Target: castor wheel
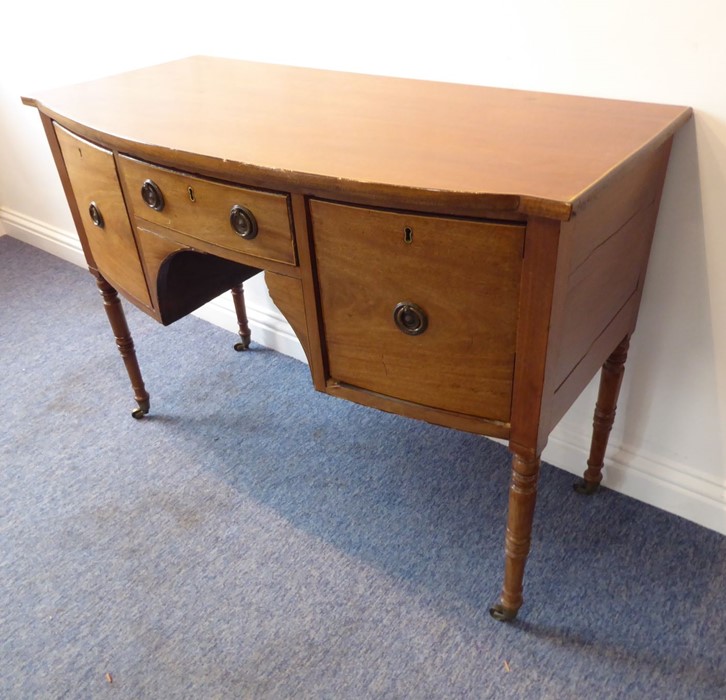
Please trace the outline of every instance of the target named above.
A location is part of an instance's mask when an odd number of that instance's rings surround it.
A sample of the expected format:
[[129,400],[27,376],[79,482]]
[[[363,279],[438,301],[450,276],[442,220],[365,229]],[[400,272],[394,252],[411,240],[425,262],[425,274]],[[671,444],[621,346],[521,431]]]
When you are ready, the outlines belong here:
[[500,604],[495,604],[489,611],[491,616],[496,620],[502,622],[508,622],[515,619],[518,611],[506,608]]
[[597,492],[600,488],[600,484],[596,482],[590,482],[583,480],[581,480],[573,484],[574,491],[580,494],[585,495],[591,495]]
[[234,350],[238,352],[245,351],[249,349],[250,342],[248,339],[247,341],[243,341],[235,343],[234,348]]
[[150,404],[149,400],[138,400],[137,398],[138,407],[134,408],[131,414],[133,418],[138,420],[142,418],[149,413],[150,408]]

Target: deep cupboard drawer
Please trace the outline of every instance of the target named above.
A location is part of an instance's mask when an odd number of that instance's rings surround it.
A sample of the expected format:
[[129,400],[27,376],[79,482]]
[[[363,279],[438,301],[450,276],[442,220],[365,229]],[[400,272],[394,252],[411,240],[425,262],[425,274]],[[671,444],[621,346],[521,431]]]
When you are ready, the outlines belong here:
[[137,247],[118,180],[113,154],[109,151],[76,136],[56,124],[55,130],[90,251],[97,268],[112,285],[148,307],[151,303]]
[[331,380],[418,404],[501,422],[509,421],[513,377],[518,301],[525,226],[382,211],[314,200],[310,204],[329,375]]
[[287,195],[250,189],[206,179],[152,165],[122,155],[119,159],[120,172],[135,215],[150,222],[169,228],[214,246],[266,259],[294,265],[296,261],[289,205]]

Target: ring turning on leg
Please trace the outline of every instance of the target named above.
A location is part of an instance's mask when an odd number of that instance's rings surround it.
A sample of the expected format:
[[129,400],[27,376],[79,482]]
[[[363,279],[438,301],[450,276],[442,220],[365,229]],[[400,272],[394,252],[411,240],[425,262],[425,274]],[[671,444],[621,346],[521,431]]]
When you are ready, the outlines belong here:
[[102,297],[106,313],[113,332],[115,336],[117,346],[126,368],[138,407],[132,410],[132,416],[138,419],[149,413],[150,404],[149,395],[145,388],[136,356],[133,340],[129,331],[124,312],[116,290],[112,287],[98,271],[91,269]]
[[624,373],[624,367],[627,357],[629,342],[629,337],[625,337],[605,362],[602,368],[598,396],[594,413],[592,441],[589,458],[587,462],[588,468],[584,473],[583,480],[574,484],[574,489],[579,493],[588,495],[597,491],[602,480],[602,471],[604,464],[604,459],[609,437],[615,418],[617,402]]
[[251,332],[248,323],[244,295],[243,284],[242,283],[232,288],[231,291],[236,312],[239,330],[238,331],[241,340],[234,345],[235,351],[244,351],[248,349],[251,341]]
[[510,621],[514,619],[523,601],[522,593],[525,564],[530,549],[532,525],[535,505],[540,462],[539,456],[529,458],[514,454],[512,460],[512,471],[509,495],[509,505],[507,527],[505,541],[505,568],[504,581],[500,601],[489,610],[492,617],[499,621]]

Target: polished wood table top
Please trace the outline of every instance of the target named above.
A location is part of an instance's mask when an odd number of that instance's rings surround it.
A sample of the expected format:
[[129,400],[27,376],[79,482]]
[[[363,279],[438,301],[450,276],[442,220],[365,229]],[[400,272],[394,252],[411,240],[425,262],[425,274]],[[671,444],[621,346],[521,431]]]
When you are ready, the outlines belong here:
[[100,132],[115,145],[147,146],[151,152],[177,157],[180,151],[198,158],[229,162],[242,169],[264,170],[270,177],[313,183],[329,179],[421,190],[436,194],[446,192],[480,196],[480,206],[564,218],[644,148],[655,149],[691,116],[689,108],[375,76],[254,63],[219,58],[193,57],[42,94],[25,102],[42,106],[46,112]]

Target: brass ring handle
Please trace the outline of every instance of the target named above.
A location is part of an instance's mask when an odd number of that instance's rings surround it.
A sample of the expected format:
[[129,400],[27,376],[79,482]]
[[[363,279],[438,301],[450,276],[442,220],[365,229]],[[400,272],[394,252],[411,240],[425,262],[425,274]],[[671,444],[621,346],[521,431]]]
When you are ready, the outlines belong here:
[[411,302],[399,302],[394,309],[393,318],[398,328],[404,333],[408,335],[420,335],[427,329],[428,323],[427,315],[421,307]]
[[103,217],[95,202],[93,200],[89,206],[89,214],[92,221],[94,225],[100,228],[104,228],[105,224]]
[[249,240],[254,239],[258,233],[258,226],[255,217],[249,209],[240,205],[234,205],[230,211],[230,223],[234,231],[243,238]]
[[150,179],[146,179],[141,188],[141,196],[145,203],[153,210],[161,212],[163,209],[165,204],[162,192],[158,185]]

